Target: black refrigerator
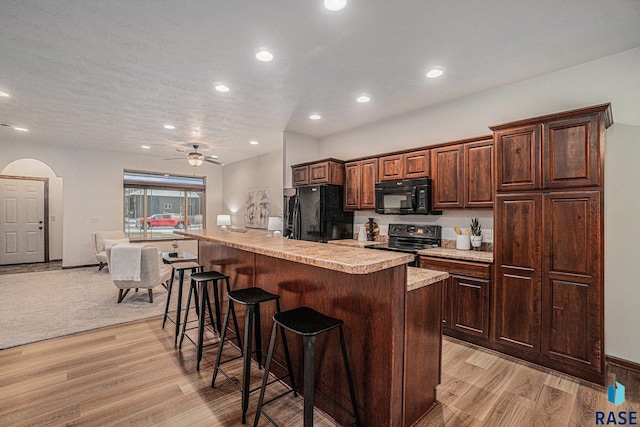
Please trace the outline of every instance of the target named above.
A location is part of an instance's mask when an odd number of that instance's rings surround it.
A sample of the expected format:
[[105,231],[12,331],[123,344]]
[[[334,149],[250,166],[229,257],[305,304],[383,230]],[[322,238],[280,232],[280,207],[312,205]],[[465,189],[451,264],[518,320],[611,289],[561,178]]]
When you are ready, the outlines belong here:
[[285,210],[284,219],[284,237],[292,239],[321,242],[326,242],[330,240],[353,239],[353,212],[347,212],[343,210],[343,198],[344,191],[342,186],[326,184],[326,185],[307,186],[284,190],[284,206]]

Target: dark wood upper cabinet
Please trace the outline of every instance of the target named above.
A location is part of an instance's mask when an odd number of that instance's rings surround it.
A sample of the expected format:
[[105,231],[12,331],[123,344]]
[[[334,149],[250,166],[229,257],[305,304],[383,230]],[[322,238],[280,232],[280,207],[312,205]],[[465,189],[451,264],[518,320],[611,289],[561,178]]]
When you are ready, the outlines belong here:
[[431,150],[432,193],[433,209],[438,210],[464,207],[464,167],[463,163],[464,149],[463,143],[449,146],[435,148]]
[[378,159],[367,159],[358,161],[345,163],[345,172],[346,176],[344,189],[345,193],[344,202],[344,206],[345,210],[371,209],[375,209],[375,185],[378,169]]
[[403,155],[404,169],[404,178],[420,178],[427,177],[430,172],[430,150],[420,150],[413,152],[406,153]]
[[464,202],[466,208],[492,208],[494,192],[493,189],[493,139],[489,140],[464,144]]
[[541,125],[532,125],[496,131],[494,137],[496,154],[497,180],[497,191],[533,190],[541,188],[540,158]]
[[380,157],[378,161],[379,168],[379,172],[378,176],[380,181],[399,180],[404,178],[404,163],[402,154],[395,155]]
[[344,162],[334,159],[327,159],[319,161],[301,164],[292,166],[292,182],[293,186],[313,185],[322,184],[327,184],[344,185],[345,177]]
[[596,186],[601,185],[599,122],[597,113],[588,115],[564,119],[549,121],[544,124],[543,141],[543,188],[570,188]]
[[303,166],[292,166],[292,186],[301,186],[309,184],[309,168],[308,164]]
[[548,189],[561,189],[602,186],[605,129],[613,123],[610,103],[591,107],[533,118],[491,127],[494,132],[494,142],[496,158],[497,192]]

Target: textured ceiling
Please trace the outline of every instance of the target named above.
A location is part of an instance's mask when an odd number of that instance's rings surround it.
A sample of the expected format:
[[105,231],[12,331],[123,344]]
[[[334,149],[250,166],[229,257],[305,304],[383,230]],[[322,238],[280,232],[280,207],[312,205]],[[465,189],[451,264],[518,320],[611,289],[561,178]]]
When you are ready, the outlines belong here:
[[[25,134],[0,126],[0,141],[6,139],[137,153],[141,153],[140,145],[151,145],[148,155],[173,157],[177,150],[198,142],[205,154],[217,154],[222,162],[229,163],[281,148],[283,130],[322,137],[416,109],[497,87],[640,46],[640,0],[443,1],[409,1],[349,0],[346,8],[339,12],[325,11],[320,0],[185,0],[181,1],[1,0],[0,5],[0,89],[13,96],[0,99],[0,121],[30,129]],[[276,56],[270,64],[257,61],[253,55],[263,45]],[[432,66],[444,66],[445,74],[441,79],[427,80],[424,73]],[[232,91],[220,94],[211,88],[216,82],[224,82]],[[365,92],[373,99],[367,104],[355,103],[355,98]],[[313,122],[307,117],[315,111],[324,119]],[[162,128],[167,122],[176,126],[175,131]],[[200,137],[190,134],[197,127]]]

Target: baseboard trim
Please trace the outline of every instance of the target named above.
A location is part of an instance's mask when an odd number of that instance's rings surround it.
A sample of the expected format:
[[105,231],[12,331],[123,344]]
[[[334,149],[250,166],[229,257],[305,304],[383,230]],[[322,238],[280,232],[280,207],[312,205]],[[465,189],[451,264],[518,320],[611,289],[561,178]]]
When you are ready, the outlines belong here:
[[63,266],[62,268],[63,270],[70,269],[84,268],[91,267],[97,267],[100,265],[98,264],[86,264],[88,265],[83,265],[67,266]]
[[618,366],[637,373],[640,373],[640,363],[633,362],[628,360],[615,357],[614,356],[606,355],[606,359],[607,363]]

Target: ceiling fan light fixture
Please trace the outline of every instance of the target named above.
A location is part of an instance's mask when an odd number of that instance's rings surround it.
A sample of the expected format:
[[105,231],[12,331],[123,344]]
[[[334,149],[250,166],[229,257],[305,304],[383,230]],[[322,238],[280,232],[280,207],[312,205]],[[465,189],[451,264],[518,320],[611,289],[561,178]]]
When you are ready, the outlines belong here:
[[199,153],[195,152],[191,153],[189,153],[188,159],[188,163],[193,166],[198,166],[202,165],[203,161],[203,155]]

